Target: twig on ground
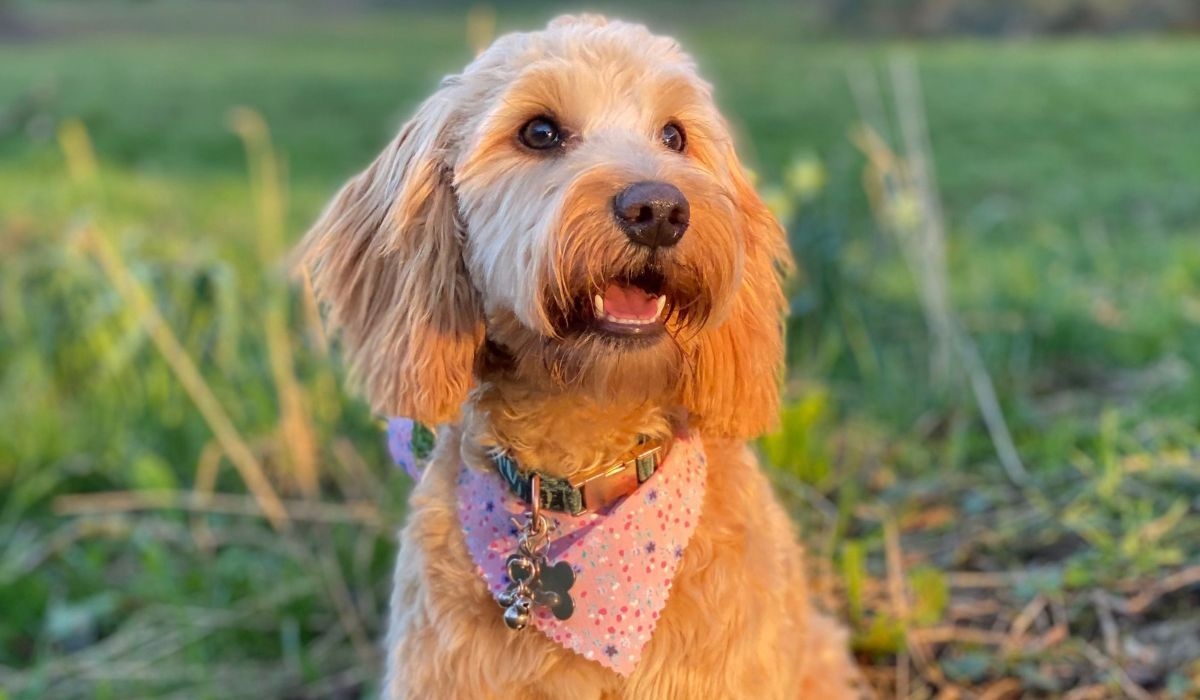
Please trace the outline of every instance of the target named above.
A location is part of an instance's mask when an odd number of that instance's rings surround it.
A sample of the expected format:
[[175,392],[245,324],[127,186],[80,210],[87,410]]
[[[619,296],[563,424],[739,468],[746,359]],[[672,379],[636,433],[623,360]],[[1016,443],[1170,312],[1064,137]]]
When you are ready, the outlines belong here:
[[1063,696],[1063,700],[1107,700],[1110,696],[1110,691],[1109,687],[1103,684],[1094,684],[1073,689],[1069,691]]
[[1023,644],[1026,634],[1036,618],[1042,613],[1048,603],[1044,595],[1039,593],[1033,597],[1015,617],[1009,627],[1007,646],[1013,649],[1019,648]]
[[1006,700],[1010,698],[1017,698],[1021,696],[1024,689],[1022,684],[1017,679],[1011,678],[1003,678],[989,685],[979,696],[979,700]]
[[1098,668],[1110,674],[1117,682],[1125,693],[1134,700],[1151,700],[1152,696],[1144,689],[1132,680],[1126,672],[1112,659],[1086,641],[1080,641],[1081,648],[1085,656]]
[[1123,599],[1109,594],[1105,594],[1112,609],[1125,615],[1134,616],[1143,614],[1163,596],[1184,588],[1200,584],[1200,565],[1194,565],[1175,572],[1153,582],[1140,593],[1128,599]]
[[952,620],[968,620],[996,616],[1005,609],[998,601],[991,599],[978,599],[976,600],[951,600],[947,617]]
[[1008,640],[1008,635],[1002,632],[957,626],[938,626],[911,630],[910,635],[923,643],[930,644],[963,643],[990,646],[1001,646]]
[[894,685],[896,698],[907,699],[910,694],[910,661],[908,651],[901,650],[897,655],[896,661],[894,665]]
[[982,589],[1007,588],[1033,575],[1028,569],[1023,571],[969,572],[946,572],[947,583],[952,588],[977,588]]

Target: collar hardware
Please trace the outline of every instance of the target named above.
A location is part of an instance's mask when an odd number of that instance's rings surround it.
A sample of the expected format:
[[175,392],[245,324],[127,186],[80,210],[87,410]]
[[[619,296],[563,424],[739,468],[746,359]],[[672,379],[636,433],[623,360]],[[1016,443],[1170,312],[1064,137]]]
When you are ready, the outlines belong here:
[[513,458],[500,451],[490,453],[491,461],[512,493],[527,503],[532,503],[533,477],[538,476],[539,495],[538,502],[540,508],[575,515],[598,511],[633,492],[656,471],[669,452],[670,446],[666,441],[644,439],[614,462],[593,467],[566,478],[551,477],[534,470],[523,470]]

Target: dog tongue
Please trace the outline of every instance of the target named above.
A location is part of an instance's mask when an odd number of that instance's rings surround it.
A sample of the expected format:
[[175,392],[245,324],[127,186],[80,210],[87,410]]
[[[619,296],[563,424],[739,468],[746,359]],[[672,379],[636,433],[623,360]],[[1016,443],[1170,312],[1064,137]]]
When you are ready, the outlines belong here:
[[625,319],[644,320],[652,320],[658,316],[657,296],[648,293],[638,287],[610,284],[603,295],[604,311],[612,316]]

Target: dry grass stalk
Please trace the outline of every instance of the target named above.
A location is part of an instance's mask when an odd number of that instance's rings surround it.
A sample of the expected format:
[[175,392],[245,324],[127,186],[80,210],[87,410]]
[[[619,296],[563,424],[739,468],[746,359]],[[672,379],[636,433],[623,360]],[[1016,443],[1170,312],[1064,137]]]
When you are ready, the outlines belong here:
[[1063,700],[1107,700],[1111,695],[1109,687],[1104,684],[1093,684],[1068,691],[1063,697]]
[[[20,695],[22,687],[51,688],[55,697],[93,697],[98,683],[178,686],[182,682],[209,684],[215,675],[231,683],[236,682],[229,666],[190,663],[178,660],[184,649],[201,641],[219,629],[239,628],[275,629],[274,616],[288,603],[314,593],[311,579],[301,579],[286,582],[241,606],[233,609],[189,608],[155,605],[132,612],[116,632],[81,651],[57,660],[55,664],[31,671],[0,676],[6,688]],[[295,684],[296,672],[268,673],[258,666],[255,672],[236,677],[237,697],[270,697]],[[197,697],[193,690],[187,697]]]
[[[303,389],[296,376],[288,323],[289,296],[282,274],[268,275],[263,320],[269,363],[278,396],[280,411],[278,433],[293,476],[305,497],[315,498],[319,490],[316,433],[306,403]],[[260,264],[267,270],[276,268],[285,256],[284,223],[286,204],[279,163],[272,145],[267,125],[258,112],[245,108],[236,108],[231,114],[230,123],[243,142],[246,150],[252,194],[256,209]]]
[[1024,687],[1018,680],[1011,678],[1005,678],[989,685],[979,696],[979,700],[1005,700],[1023,697]]
[[[339,482],[343,493],[352,496],[365,499],[385,492],[385,485],[372,471],[351,440],[341,436],[333,438],[332,451],[341,472]],[[335,476],[339,475],[335,469]]]
[[[251,492],[258,506],[277,530],[283,531],[289,528],[287,513],[254,454],[246,444],[185,349],[167,324],[146,290],[131,272],[114,246],[93,226],[87,225],[80,232],[79,239],[83,247],[93,255],[124,302],[140,321],[157,349],[198,409]],[[79,185],[92,185],[97,174],[94,152],[84,127],[79,121],[68,121],[60,131],[60,142],[71,173]]]
[[1031,571],[972,572],[968,571],[946,572],[947,582],[952,588],[965,589],[983,589],[1008,588],[1033,575]]
[[1082,641],[1082,649],[1084,654],[1093,665],[1105,671],[1116,680],[1127,697],[1137,700],[1152,700],[1152,696],[1140,686],[1132,680],[1120,665],[1090,644]]
[[86,227],[81,234],[82,243],[93,255],[123,300],[139,318],[155,346],[202,415],[230,460],[234,464],[261,511],[277,530],[284,531],[289,528],[287,512],[263,470],[256,456],[243,439],[182,345],[168,326],[144,288],[136,279],[108,240],[92,227]]
[[1018,649],[1025,641],[1026,635],[1036,619],[1047,608],[1048,602],[1043,594],[1039,593],[1030,600],[1013,619],[1009,627],[1009,638],[1006,644],[1011,649]]
[[895,194],[917,197],[917,221],[912,227],[898,226],[893,230],[901,237],[902,248],[920,285],[922,305],[934,342],[933,375],[935,380],[943,384],[947,381],[956,343],[956,322],[950,300],[944,218],[933,165],[917,70],[910,56],[896,55],[889,63],[892,82],[895,89],[897,110],[905,151],[904,160],[896,174],[900,190]]
[[[270,517],[257,499],[237,495],[167,490],[142,490],[138,491],[116,491],[82,494],[70,494],[57,497],[54,502],[54,511],[60,515],[91,515],[154,510],[181,510],[193,512],[254,517]],[[299,521],[330,523],[349,523],[379,529],[388,524],[374,504],[361,502],[329,503],[304,499],[278,502],[282,515],[282,522]]]
[[71,119],[64,122],[60,129],[58,136],[60,147],[64,153],[70,180],[78,184],[91,184],[98,179],[99,170],[94,151],[86,128],[79,119]]
[[937,626],[912,630],[910,636],[922,643],[931,645],[953,643],[968,644],[986,646],[1003,646],[1008,639],[1007,633],[960,626]]
[[377,653],[361,615],[354,602],[354,598],[342,572],[334,544],[327,530],[320,530],[317,535],[323,549],[316,556],[315,567],[320,573],[323,586],[338,615],[339,621],[362,664],[373,665]]
[[[203,498],[211,495],[214,491],[222,453],[219,446],[215,442],[210,442],[202,449],[197,465],[193,490]],[[192,517],[191,524],[193,538],[199,548],[206,553],[214,552],[216,545],[216,539],[206,519],[196,512]]]
[[[904,580],[903,559],[898,528],[894,519],[890,516],[884,518],[883,525],[888,595],[892,614],[903,626],[907,637],[910,620],[910,607],[908,603],[908,594]],[[907,698],[910,691],[909,665],[908,653],[902,650],[895,667],[895,695],[900,698]]]
[[1141,615],[1163,596],[1181,589],[1200,584],[1200,563],[1177,571],[1153,582],[1140,593],[1128,599],[1124,599],[1108,596],[1108,601],[1112,609],[1124,615],[1134,616]]
[[[918,285],[921,304],[934,345],[930,368],[936,382],[947,377],[951,357],[957,357],[966,375],[1000,462],[1007,476],[1015,485],[1024,486],[1030,481],[1007,426],[993,384],[977,348],[956,317],[950,301],[945,239],[946,233],[932,158],[917,69],[911,57],[897,55],[889,64],[896,93],[896,107],[903,135],[905,156],[899,157],[875,128],[868,124],[856,130],[852,138],[867,158],[868,164],[864,174],[864,184],[877,219],[895,236],[907,264]],[[865,104],[859,107],[867,115],[882,111]],[[864,93],[863,80],[854,80],[855,94]]]
[[495,8],[489,4],[482,3],[471,6],[466,15],[466,31],[467,43],[476,56],[489,46],[494,38],[497,21],[497,16]]
[[318,356],[322,359],[327,359],[329,355],[329,340],[322,321],[319,307],[312,281],[311,272],[308,268],[300,268],[299,274],[301,281],[301,294],[305,317],[305,325],[317,350]]

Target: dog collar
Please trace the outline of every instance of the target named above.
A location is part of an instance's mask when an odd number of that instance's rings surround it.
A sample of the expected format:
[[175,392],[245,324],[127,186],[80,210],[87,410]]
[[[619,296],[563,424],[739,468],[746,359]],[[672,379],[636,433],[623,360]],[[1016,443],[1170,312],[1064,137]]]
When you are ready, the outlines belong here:
[[535,474],[540,482],[538,501],[541,509],[578,516],[585,513],[599,511],[633,492],[655,473],[670,451],[671,441],[643,438],[637,444],[614,462],[598,465],[566,478],[549,476],[536,470],[523,470],[516,460],[502,451],[495,451],[490,454],[490,461],[512,494],[527,503],[532,504],[531,494]]
[[[544,552],[537,553],[542,571],[541,592],[569,595],[571,610],[559,610],[552,603],[530,605],[526,623],[555,643],[626,677],[634,671],[666,605],[674,579],[702,513],[706,487],[706,459],[699,435],[680,435],[644,485],[600,512],[590,511],[575,517],[565,512],[541,511],[550,537]],[[522,520],[527,519],[531,505],[517,497],[495,470],[481,470],[460,464],[458,479],[458,515],[469,554],[492,595],[502,607],[510,605],[518,584],[512,579],[513,551],[521,552]]]

